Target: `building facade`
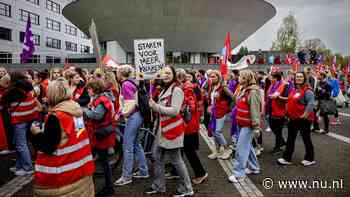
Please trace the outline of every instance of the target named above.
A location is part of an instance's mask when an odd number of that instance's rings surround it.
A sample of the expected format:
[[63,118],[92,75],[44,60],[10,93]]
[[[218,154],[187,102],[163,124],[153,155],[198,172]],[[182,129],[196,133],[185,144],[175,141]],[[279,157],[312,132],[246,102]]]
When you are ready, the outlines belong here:
[[30,17],[32,25],[32,31],[34,36],[35,48],[34,56],[28,63],[47,63],[51,64],[56,63],[62,63],[71,56],[76,56],[79,54],[88,54],[92,52],[92,47],[91,40],[81,31],[62,15],[62,11],[65,6],[74,0],[0,0],[0,63],[7,63],[11,64],[20,63],[20,53],[22,52],[24,36],[28,17]]

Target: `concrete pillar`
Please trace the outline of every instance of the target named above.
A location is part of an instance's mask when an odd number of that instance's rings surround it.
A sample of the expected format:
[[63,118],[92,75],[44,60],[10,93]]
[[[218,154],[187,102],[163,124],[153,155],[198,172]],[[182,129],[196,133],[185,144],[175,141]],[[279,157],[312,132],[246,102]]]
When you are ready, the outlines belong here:
[[126,63],[126,54],[125,50],[121,47],[117,41],[108,41],[107,44],[107,54],[108,54],[119,63]]

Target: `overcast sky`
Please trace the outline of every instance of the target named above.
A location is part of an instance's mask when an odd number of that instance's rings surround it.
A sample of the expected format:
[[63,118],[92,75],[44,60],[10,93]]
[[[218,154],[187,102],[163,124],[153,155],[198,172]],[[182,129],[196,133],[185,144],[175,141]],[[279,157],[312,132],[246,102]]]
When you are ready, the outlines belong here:
[[328,48],[335,52],[339,52],[345,55],[350,55],[350,0],[266,0],[274,5],[277,11],[276,15],[255,33],[251,35],[248,39],[243,42],[240,46],[247,46],[249,50],[256,50],[260,49],[265,50],[270,48],[274,39],[276,38],[277,30],[281,25],[284,17],[291,13],[296,17],[299,26],[300,38],[303,40],[313,38],[320,38]]

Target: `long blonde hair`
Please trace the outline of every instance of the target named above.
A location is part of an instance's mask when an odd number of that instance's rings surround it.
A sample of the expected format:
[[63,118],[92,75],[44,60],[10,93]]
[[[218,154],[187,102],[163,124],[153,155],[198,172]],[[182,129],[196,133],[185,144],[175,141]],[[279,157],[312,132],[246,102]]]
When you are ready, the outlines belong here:
[[247,70],[240,71],[240,78],[245,78],[243,79],[247,82],[247,86],[254,85],[256,85],[257,84],[254,72],[251,70],[247,69]]
[[72,97],[72,93],[69,88],[69,86],[67,80],[62,77],[59,78],[49,83],[47,96],[48,98],[49,105],[52,107],[57,105],[58,104],[63,101],[68,100]]

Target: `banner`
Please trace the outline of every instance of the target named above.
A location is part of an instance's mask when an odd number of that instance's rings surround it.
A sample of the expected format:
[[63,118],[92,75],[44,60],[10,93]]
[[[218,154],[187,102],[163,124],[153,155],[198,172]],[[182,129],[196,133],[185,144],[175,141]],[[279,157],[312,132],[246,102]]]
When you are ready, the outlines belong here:
[[96,58],[97,62],[100,67],[102,66],[101,61],[101,49],[100,44],[98,38],[95,22],[94,21],[92,17],[91,22],[91,24],[89,28],[89,31],[93,46],[94,52],[94,54]]
[[153,77],[153,75],[163,68],[165,66],[164,49],[164,39],[146,39],[144,40],[134,40],[134,52],[135,56],[136,76],[139,80],[141,78],[145,79],[149,79]]
[[108,68],[116,68],[120,67],[120,66],[117,61],[114,60],[110,55],[106,54],[103,58],[102,61],[103,65]]
[[247,68],[248,68],[249,64],[254,64],[256,57],[253,55],[245,55],[247,56],[243,56],[238,62],[233,64],[229,61],[227,62],[228,66],[228,69],[231,70],[241,70]]

